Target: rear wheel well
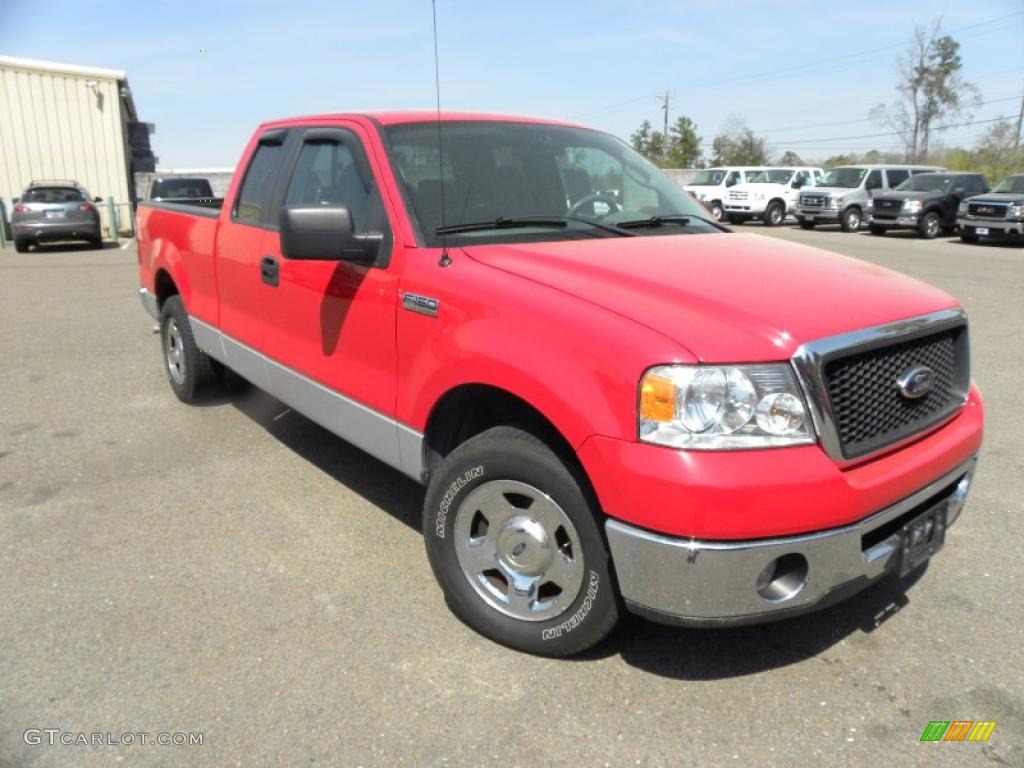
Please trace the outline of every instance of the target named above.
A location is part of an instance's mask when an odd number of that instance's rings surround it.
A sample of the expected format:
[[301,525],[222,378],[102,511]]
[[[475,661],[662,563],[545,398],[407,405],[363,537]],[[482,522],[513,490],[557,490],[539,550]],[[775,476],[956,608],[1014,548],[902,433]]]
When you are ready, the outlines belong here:
[[426,472],[433,472],[447,455],[471,437],[497,426],[512,426],[534,435],[554,451],[567,466],[579,468],[574,449],[549,419],[529,403],[506,390],[483,384],[462,385],[447,392],[434,407],[429,417],[424,437],[424,458]]
[[165,301],[171,296],[179,294],[179,290],[167,271],[162,269],[157,272],[154,283],[156,297],[158,308],[162,308]]

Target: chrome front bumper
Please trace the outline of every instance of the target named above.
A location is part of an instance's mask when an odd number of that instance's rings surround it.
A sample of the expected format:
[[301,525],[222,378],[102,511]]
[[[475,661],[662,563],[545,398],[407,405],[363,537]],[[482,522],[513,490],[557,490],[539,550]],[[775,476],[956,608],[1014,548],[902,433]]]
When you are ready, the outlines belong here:
[[[973,458],[905,499],[851,526],[791,537],[740,541],[702,541],[664,536],[609,519],[605,526],[622,596],[632,611],[664,623],[714,626],[757,623],[821,608],[847,597],[899,567],[901,526],[934,505],[947,503],[947,529],[958,517],[968,494],[977,459]],[[774,572],[768,567],[778,562]]]
[[800,219],[810,219],[816,222],[829,222],[834,223],[840,221],[840,210],[833,208],[812,208],[800,209],[798,208],[795,215]]
[[962,232],[971,233],[978,228],[987,228],[990,233],[1001,235],[1021,235],[1024,231],[1024,221],[1019,221],[1007,219],[997,219],[993,220],[957,215],[957,223]]

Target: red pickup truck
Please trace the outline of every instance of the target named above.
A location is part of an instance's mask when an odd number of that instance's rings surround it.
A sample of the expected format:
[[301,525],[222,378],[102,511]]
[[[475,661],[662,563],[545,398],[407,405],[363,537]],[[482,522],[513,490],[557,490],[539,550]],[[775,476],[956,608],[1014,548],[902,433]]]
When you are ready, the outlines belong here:
[[611,135],[554,121],[465,113],[382,112],[296,118],[265,123],[254,133],[224,200],[206,204],[140,203],[138,246],[142,303],[160,324],[162,355],[172,390],[190,403],[227,368],[426,487],[423,526],[429,560],[453,612],[480,633],[515,648],[546,655],[572,655],[600,641],[626,609],[660,621],[709,626],[766,621],[824,607],[887,575],[913,572],[940,548],[965,503],[982,437],[983,404],[970,379],[967,318],[953,297],[900,274],[816,249],[725,229],[652,165]]

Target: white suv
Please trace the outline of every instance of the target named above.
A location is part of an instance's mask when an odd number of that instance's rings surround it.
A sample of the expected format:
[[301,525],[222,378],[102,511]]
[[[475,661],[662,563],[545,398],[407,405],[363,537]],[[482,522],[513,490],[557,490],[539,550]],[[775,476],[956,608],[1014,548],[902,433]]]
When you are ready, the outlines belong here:
[[740,224],[759,217],[767,226],[779,226],[788,214],[794,212],[800,190],[815,186],[823,175],[822,169],[811,167],[780,167],[763,169],[753,174],[748,174],[747,181],[730,188],[724,202],[725,215],[731,224]]
[[724,217],[724,202],[729,189],[748,180],[749,176],[761,170],[761,167],[715,167],[699,171],[683,188],[701,202],[710,212],[717,222]]

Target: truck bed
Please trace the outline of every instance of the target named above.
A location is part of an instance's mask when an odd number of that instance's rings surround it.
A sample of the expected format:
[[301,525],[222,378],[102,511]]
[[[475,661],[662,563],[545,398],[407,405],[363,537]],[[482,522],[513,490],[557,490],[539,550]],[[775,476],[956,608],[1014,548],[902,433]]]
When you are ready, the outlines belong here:
[[139,207],[157,208],[213,218],[217,218],[224,201],[222,197],[197,200],[182,200],[140,201]]

